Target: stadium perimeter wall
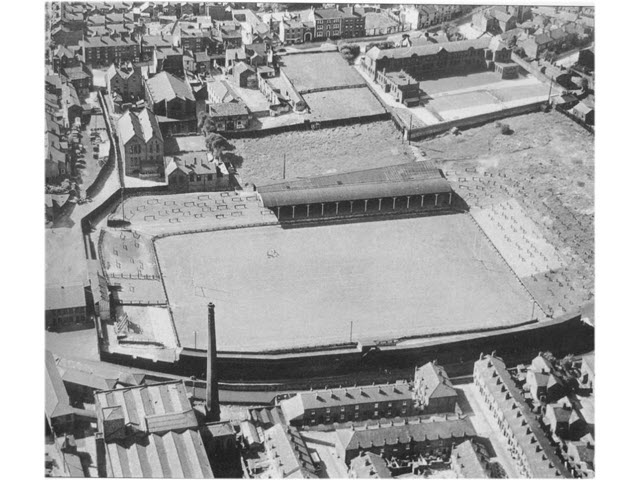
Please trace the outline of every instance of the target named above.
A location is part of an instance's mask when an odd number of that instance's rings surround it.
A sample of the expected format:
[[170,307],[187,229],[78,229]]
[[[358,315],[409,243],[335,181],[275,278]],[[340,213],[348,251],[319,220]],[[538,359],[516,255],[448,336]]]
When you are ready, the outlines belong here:
[[[334,375],[347,375],[354,372],[380,374],[382,381],[384,369],[410,369],[434,359],[446,367],[451,376],[467,375],[472,372],[473,364],[480,354],[495,351],[515,364],[528,361],[540,351],[548,350],[560,357],[569,354],[580,354],[592,351],[594,347],[594,329],[581,321],[581,314],[574,314],[557,319],[493,332],[461,335],[454,337],[437,338],[407,346],[362,346],[350,345],[307,352],[280,354],[220,354],[218,360],[221,381],[248,382],[246,383],[280,380],[305,387],[323,388],[328,385],[326,377]],[[173,364],[159,362],[101,351],[102,360],[129,366],[157,371],[176,375],[204,377],[206,370],[206,353],[184,349],[181,354],[179,361]],[[251,390],[251,385],[235,388]],[[314,383],[313,377],[320,378],[319,384]]]

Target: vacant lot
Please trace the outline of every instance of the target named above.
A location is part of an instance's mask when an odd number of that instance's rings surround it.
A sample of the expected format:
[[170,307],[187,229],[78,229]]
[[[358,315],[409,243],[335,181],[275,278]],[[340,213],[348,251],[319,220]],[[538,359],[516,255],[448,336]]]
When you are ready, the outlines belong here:
[[483,86],[495,83],[500,81],[500,76],[496,73],[492,71],[487,71],[483,72],[479,72],[456,75],[457,76],[444,77],[420,81],[420,87],[426,94],[430,95],[456,90]]
[[281,68],[289,78],[297,90],[301,93],[311,89],[342,87],[357,85],[365,85],[364,80],[348,62],[337,52],[328,52],[326,53],[314,53],[287,55],[280,58]]
[[305,94],[302,96],[309,107],[311,120],[314,121],[322,121],[342,119],[357,117],[365,117],[384,114],[385,109],[366,86],[359,88],[353,88],[337,90],[331,90]]
[[286,229],[271,226],[169,237],[158,240],[156,246],[180,341],[183,346],[191,346],[195,332],[203,339],[206,331],[206,306],[209,301],[216,303],[219,345],[222,350],[250,351],[348,342],[351,322],[354,340],[386,339],[489,327],[502,327],[529,320],[532,312],[532,300],[468,215],[456,215]]
[[[455,189],[472,207],[489,210],[513,198],[527,217],[535,224],[535,229],[523,225],[507,225],[513,215],[492,214],[498,223],[486,231],[490,235],[500,235],[505,241],[494,241],[500,249],[516,248],[515,256],[521,261],[520,256],[530,265],[538,253],[531,248],[517,249],[515,239],[526,235],[531,245],[540,245],[540,235],[556,252],[545,253],[550,269],[541,272],[536,262],[537,273],[522,277],[524,282],[549,313],[556,315],[575,310],[594,296],[594,147],[593,136],[567,118],[556,112],[546,113],[534,113],[502,120],[514,130],[512,135],[504,135],[492,124],[463,131],[460,136],[445,135],[417,144],[436,165],[442,168]],[[510,259],[515,252],[505,250],[502,254]],[[511,242],[506,242],[505,232],[514,237]]]
[[415,159],[407,143],[402,143],[402,137],[391,121],[307,131],[297,131],[278,134],[263,138],[232,139],[232,143],[237,147],[233,154],[241,156],[239,172],[244,182],[252,182],[259,185],[282,179],[284,157],[286,154],[286,177],[289,178],[357,170],[406,163]]

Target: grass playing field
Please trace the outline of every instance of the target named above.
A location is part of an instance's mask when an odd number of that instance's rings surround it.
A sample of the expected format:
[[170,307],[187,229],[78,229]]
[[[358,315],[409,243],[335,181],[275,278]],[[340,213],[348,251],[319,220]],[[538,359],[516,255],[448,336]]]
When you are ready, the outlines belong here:
[[341,343],[349,341],[350,323],[353,322],[353,340],[391,339],[407,336],[511,325],[531,319],[532,300],[468,215],[459,215],[403,219],[286,229],[276,225],[169,237],[157,240],[156,247],[180,342],[186,347],[206,348],[206,303],[216,303],[218,346],[223,351],[251,351]]

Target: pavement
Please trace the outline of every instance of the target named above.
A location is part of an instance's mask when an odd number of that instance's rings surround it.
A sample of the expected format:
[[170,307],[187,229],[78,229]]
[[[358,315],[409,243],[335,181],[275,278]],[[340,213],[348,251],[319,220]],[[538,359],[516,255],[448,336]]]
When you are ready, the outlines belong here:
[[478,390],[474,384],[470,383],[457,386],[464,392],[468,402],[474,414],[469,416],[471,422],[478,435],[489,438],[496,454],[496,459],[506,471],[508,478],[520,478],[520,476],[514,467],[509,453],[507,449],[506,442],[488,408],[482,399]]

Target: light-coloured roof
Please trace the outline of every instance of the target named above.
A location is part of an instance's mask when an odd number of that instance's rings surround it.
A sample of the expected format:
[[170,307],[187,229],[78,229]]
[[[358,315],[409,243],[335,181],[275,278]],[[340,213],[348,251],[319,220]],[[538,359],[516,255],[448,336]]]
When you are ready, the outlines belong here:
[[165,100],[169,101],[178,98],[195,102],[195,98],[191,89],[187,82],[167,72],[162,72],[146,80],[147,85],[151,95],[153,103],[157,103]]
[[120,141],[125,145],[133,138],[138,136],[145,144],[154,137],[158,138],[162,140],[162,136],[157,118],[148,108],[145,108],[137,114],[131,111],[127,111],[123,116],[119,118],[117,124]]
[[182,380],[99,392],[95,393],[99,432],[104,432],[103,422],[113,414],[117,414],[124,422],[127,427],[126,438],[118,439],[109,437],[105,439],[108,476],[120,477],[173,478],[214,478],[199,431],[197,419],[189,401]]
[[454,447],[452,451],[452,457],[459,467],[461,475],[465,478],[472,478],[476,479],[485,478],[490,478],[481,461],[480,460],[479,455],[472,440],[468,440]]
[[86,307],[86,303],[83,284],[68,285],[54,285],[46,287],[45,304],[45,310],[49,311],[70,308]]
[[69,405],[70,401],[69,397],[57,367],[52,353],[48,349],[45,353],[45,364],[46,368],[45,383],[45,413],[50,419],[67,414],[72,413]]
[[350,463],[350,469],[351,473],[354,477],[359,479],[366,478],[393,478],[391,472],[388,468],[384,459],[378,455],[371,452],[367,452],[352,459]]
[[457,393],[454,388],[446,372],[443,367],[438,365],[433,362],[429,362],[416,370],[415,375],[415,389],[424,391],[428,398],[456,397]]
[[525,402],[522,394],[515,384],[502,359],[492,355],[487,355],[474,363],[474,377],[480,378],[489,394],[494,397],[499,411],[513,433],[516,441],[523,453],[524,458],[534,478],[554,478],[558,476],[567,478],[571,475],[557,456],[553,447],[542,430],[535,416],[528,407]]
[[441,174],[439,170],[432,167],[424,161],[347,173],[311,177],[261,186],[257,189],[261,196],[265,207],[271,207],[287,205],[295,205],[389,197],[451,192],[451,187],[449,183]]
[[273,459],[277,453],[277,460],[278,465],[273,465],[279,474],[279,478],[318,478],[312,473],[315,469],[312,459],[305,441],[295,427],[287,427],[281,424],[277,424],[264,432],[266,450],[270,453]]

